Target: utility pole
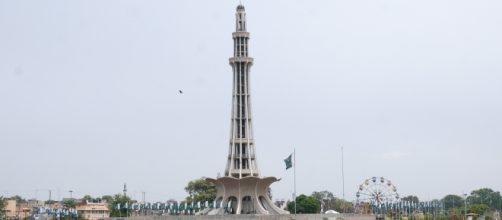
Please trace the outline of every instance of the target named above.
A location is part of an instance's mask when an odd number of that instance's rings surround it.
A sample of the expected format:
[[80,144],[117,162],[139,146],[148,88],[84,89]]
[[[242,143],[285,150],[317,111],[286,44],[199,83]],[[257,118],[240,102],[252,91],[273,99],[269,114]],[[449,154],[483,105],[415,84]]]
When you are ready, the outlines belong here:
[[297,203],[296,186],[296,164],[297,166],[296,161],[296,149],[294,148],[293,156],[293,160],[294,176],[294,202],[295,200],[294,205],[294,213],[296,216],[297,212]]
[[464,193],[464,219],[466,220],[467,218],[467,207],[466,209],[467,205],[467,194]]
[[342,202],[343,208],[343,213],[347,212],[346,211],[345,206],[345,199],[344,182],[344,163],[343,156],[344,158],[343,151],[343,145],[341,148],[341,155],[342,171],[342,192],[343,204]]
[[51,201],[51,198],[52,190],[49,190],[49,201]]

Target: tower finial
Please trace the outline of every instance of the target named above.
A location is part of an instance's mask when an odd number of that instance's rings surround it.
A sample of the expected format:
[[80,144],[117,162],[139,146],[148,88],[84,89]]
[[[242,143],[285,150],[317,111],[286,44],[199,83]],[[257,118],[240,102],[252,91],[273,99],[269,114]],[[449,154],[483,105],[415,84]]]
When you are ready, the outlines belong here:
[[124,183],[123,194],[125,196],[127,196],[127,188],[126,183]]

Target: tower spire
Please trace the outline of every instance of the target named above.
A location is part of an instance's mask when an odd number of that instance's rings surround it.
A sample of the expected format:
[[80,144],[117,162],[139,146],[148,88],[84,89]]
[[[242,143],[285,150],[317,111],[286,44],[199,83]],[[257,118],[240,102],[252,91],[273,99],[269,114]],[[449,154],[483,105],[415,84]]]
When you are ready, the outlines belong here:
[[248,176],[260,176],[259,170],[257,165],[253,133],[251,106],[251,102],[249,84],[249,72],[254,60],[248,56],[248,52],[249,32],[246,31],[246,15],[244,6],[241,3],[236,10],[236,31],[232,33],[234,44],[234,51],[233,56],[228,60],[233,70],[233,84],[232,103],[231,130],[229,152],[227,164],[225,171],[225,176],[231,176],[236,178],[240,178]]

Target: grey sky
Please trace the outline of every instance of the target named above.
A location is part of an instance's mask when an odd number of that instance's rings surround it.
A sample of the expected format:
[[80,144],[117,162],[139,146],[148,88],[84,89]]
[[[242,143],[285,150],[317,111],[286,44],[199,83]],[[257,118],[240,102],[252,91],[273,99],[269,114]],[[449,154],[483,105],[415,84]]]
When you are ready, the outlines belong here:
[[[414,1],[392,0],[322,0],[309,1],[287,0],[244,0],[248,17],[248,28],[251,33],[250,55],[256,59],[251,73],[255,137],[259,164],[263,175],[283,177],[282,181],[272,185],[274,198],[289,198],[293,190],[293,172],[284,170],[283,160],[296,148],[297,154],[298,193],[326,190],[342,195],[340,147],[345,149],[345,188],[347,199],[354,199],[359,183],[372,176],[383,176],[393,181],[402,195],[414,194],[425,200],[487,187],[501,191],[502,143],[502,30],[502,2],[497,0],[426,0]],[[231,72],[228,60],[232,53],[231,33],[234,29],[234,14],[238,1],[177,0],[163,1],[88,0],[68,1],[5,1],[0,1],[0,194],[48,199],[48,189],[52,189],[55,198],[68,197],[68,190],[73,190],[75,196],[119,193],[125,181],[132,197],[140,200],[142,191],[146,192],[147,200],[183,199],[186,195],[183,189],[189,180],[223,173],[227,155],[230,124]],[[179,96],[178,89],[186,93]]]

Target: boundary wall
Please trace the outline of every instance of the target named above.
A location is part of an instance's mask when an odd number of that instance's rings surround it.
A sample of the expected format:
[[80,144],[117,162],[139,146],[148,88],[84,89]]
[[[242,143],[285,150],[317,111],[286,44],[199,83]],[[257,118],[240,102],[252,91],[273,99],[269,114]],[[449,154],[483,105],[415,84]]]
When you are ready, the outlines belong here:
[[290,214],[286,214],[284,215],[179,215],[157,216],[136,216],[125,218],[111,218],[108,220],[374,220],[377,218],[373,215],[353,215],[331,214],[296,214],[298,215]]

